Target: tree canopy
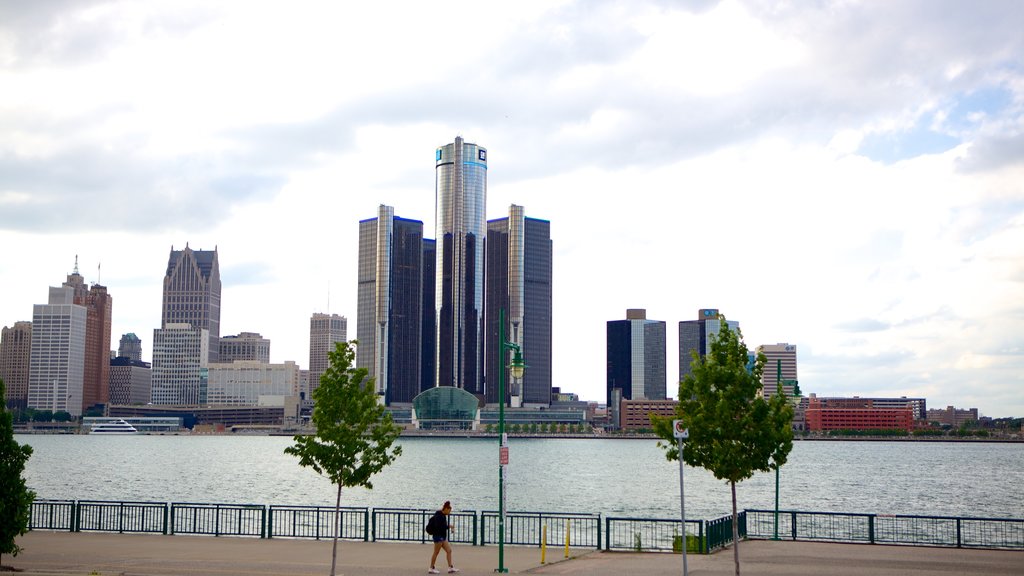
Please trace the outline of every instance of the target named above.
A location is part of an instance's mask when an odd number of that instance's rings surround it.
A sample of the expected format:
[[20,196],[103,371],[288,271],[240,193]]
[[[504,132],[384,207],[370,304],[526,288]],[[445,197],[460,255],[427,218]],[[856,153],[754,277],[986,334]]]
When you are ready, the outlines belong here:
[[[32,448],[27,445],[19,445],[15,440],[13,434],[13,419],[11,413],[0,403],[0,555],[9,554],[16,556],[22,550],[15,542],[16,538],[27,532],[35,493],[27,488],[23,475],[25,465],[32,453]],[[5,385],[0,378],[0,399],[5,398]]]

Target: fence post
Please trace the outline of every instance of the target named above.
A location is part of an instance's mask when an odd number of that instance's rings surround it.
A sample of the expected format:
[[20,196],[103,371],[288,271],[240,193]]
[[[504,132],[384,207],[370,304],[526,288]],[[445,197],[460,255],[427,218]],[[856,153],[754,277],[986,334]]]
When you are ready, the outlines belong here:
[[475,546],[477,545],[477,515],[476,511],[473,512],[472,531],[472,536],[473,540],[472,545]]
[[875,514],[868,514],[868,526],[869,544],[875,544]]
[[119,522],[118,523],[119,533],[124,533],[124,502],[119,502],[118,511],[118,517]]
[[708,543],[705,537],[705,520],[701,519],[699,522],[699,532],[698,551],[704,554],[709,554]]
[[601,550],[601,515],[599,512],[597,519],[596,525],[597,535],[596,542],[598,550]]
[[72,520],[72,532],[80,532],[81,512],[81,501],[75,501],[73,505]]
[[480,545],[485,547],[486,543],[486,512],[482,510],[480,514]]
[[376,541],[377,523],[377,511],[375,508],[372,513],[372,524],[371,529],[372,541]]
[[792,540],[796,541],[798,537],[797,530],[797,511],[792,511],[791,514],[791,524]]
[[370,535],[369,531],[370,527],[370,514],[368,508],[364,508],[363,515],[363,538],[364,542],[369,542]]
[[956,520],[956,544],[957,548],[961,548],[962,544],[961,535],[961,518],[958,517]]
[[271,538],[271,529],[272,517],[268,515],[267,507],[263,505],[261,512],[261,538]]
[[[610,518],[606,517],[605,520],[605,538],[606,536],[605,545],[605,550],[610,550]],[[600,549],[600,538],[598,544]]]

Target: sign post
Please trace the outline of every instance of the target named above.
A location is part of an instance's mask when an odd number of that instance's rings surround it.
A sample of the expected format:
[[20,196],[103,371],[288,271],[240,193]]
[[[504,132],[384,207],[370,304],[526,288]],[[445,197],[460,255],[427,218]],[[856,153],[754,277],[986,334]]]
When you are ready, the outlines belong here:
[[673,421],[674,438],[678,439],[679,447],[679,467],[680,489],[681,525],[682,525],[681,538],[681,548],[683,563],[683,576],[688,576],[687,561],[687,540],[684,489],[684,440],[688,438],[688,429],[685,428],[682,420],[677,419]]

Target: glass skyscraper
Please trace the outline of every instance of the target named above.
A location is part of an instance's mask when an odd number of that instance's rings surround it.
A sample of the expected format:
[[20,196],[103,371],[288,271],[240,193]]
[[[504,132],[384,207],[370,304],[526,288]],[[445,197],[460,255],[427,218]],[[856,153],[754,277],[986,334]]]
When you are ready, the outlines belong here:
[[[711,343],[714,337],[721,329],[723,320],[718,309],[699,309],[698,314],[698,319],[691,321],[680,321],[678,325],[679,347],[679,382],[691,373],[692,352],[696,351],[699,357],[704,358],[710,351]],[[739,331],[739,321],[725,320],[731,331]]]
[[612,409],[616,398],[636,400],[640,399],[661,400],[666,399],[666,325],[664,321],[648,320],[644,309],[628,309],[627,320],[607,321],[606,360],[607,405]]
[[185,250],[175,251],[172,247],[164,280],[161,327],[165,328],[172,324],[186,323],[197,329],[207,330],[209,339],[206,348],[209,357],[203,361],[217,362],[219,358],[221,292],[221,282],[219,274],[219,257],[216,247],[214,251],[193,250],[186,244]]
[[465,142],[458,136],[454,142],[436,149],[436,306],[436,385],[458,387],[479,396],[483,394],[482,354],[484,281],[484,243],[486,228],[487,150],[477,145]]

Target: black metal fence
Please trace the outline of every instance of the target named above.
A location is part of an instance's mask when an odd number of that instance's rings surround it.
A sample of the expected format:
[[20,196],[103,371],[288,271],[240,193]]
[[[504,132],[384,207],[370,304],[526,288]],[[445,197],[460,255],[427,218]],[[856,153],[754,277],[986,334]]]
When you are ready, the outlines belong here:
[[[426,542],[430,539],[423,528],[434,511],[423,509],[371,508],[343,507],[338,517],[333,507],[233,504],[39,500],[33,501],[29,526],[31,530],[93,531],[100,532],[327,539],[336,535],[348,540]],[[739,515],[738,531],[741,538],[869,543],[1024,550],[1024,519],[889,515],[781,510],[777,517],[771,510],[747,510]],[[732,515],[712,520],[687,520],[684,532],[678,519],[603,518],[598,514],[525,512],[506,512],[505,544],[541,547],[543,534],[546,545],[613,550],[680,551],[684,544],[690,552],[708,553],[732,543]],[[498,512],[461,511],[450,514],[450,541],[474,545],[490,545],[498,543]]]
[[775,512],[770,510],[747,510],[749,530],[748,537],[758,539],[775,539],[925,546],[1024,549],[1024,519],[1006,519],[930,516],[795,511],[791,510],[779,511],[777,525]]

